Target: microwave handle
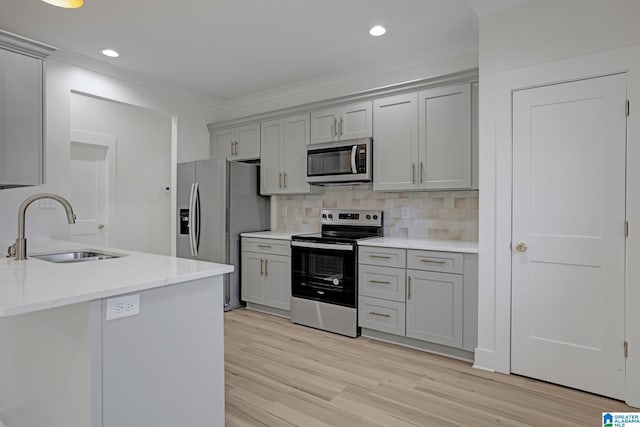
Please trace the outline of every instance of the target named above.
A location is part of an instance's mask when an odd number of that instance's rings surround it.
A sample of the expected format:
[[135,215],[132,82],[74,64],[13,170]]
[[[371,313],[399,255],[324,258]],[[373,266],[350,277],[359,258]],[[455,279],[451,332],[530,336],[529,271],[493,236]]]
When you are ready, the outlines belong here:
[[356,163],[356,156],[358,147],[359,146],[355,145],[352,147],[351,154],[351,163],[352,173],[357,175],[358,171]]

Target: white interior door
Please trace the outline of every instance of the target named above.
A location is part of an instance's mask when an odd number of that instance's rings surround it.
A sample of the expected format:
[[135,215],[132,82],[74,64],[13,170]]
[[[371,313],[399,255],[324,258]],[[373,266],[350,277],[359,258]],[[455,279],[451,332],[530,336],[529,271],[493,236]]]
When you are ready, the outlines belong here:
[[71,174],[70,201],[76,215],[76,224],[71,228],[71,241],[93,245],[108,246],[113,244],[110,240],[113,218],[113,193],[115,189],[115,139],[107,136],[75,131],[73,131],[70,152],[70,170]]
[[625,242],[624,229],[625,217],[626,95],[626,75],[615,75],[518,91],[513,96],[512,331],[511,366],[512,372],[616,398],[624,397],[625,381],[625,361],[623,347],[625,339],[624,309],[625,305]]

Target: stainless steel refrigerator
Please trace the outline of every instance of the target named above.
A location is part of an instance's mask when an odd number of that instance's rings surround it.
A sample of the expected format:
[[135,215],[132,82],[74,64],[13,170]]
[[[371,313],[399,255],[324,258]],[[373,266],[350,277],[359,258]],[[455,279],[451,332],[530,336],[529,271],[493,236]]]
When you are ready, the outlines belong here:
[[224,278],[224,309],[228,310],[240,307],[240,233],[267,230],[270,226],[270,198],[259,195],[259,165],[255,164],[212,159],[208,160],[178,164],[178,187],[177,196],[178,218],[177,255],[181,257],[235,265],[235,271]]

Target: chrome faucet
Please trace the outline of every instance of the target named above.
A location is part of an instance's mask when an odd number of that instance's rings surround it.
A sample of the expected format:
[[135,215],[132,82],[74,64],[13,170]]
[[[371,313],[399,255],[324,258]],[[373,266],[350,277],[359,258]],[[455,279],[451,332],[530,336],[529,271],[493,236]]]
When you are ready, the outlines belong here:
[[65,208],[68,222],[70,224],[75,224],[75,215],[71,206],[66,199],[58,195],[51,193],[39,193],[31,196],[24,200],[19,208],[18,221],[18,236],[15,244],[9,247],[8,250],[7,257],[15,256],[15,260],[23,260],[27,259],[27,242],[25,236],[25,218],[26,210],[30,204],[37,200],[48,198],[57,201]]

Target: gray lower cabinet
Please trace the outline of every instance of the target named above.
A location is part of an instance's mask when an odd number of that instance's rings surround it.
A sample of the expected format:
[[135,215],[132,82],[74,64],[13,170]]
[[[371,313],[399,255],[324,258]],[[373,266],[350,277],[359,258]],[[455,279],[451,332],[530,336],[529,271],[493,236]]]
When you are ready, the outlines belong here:
[[407,270],[406,332],[407,337],[454,347],[462,347],[462,327],[463,313],[462,309],[463,295],[463,276],[459,274],[441,273],[417,270]]
[[[410,345],[422,342],[438,345],[436,352],[451,347],[472,353],[476,345],[477,325],[477,255],[447,252],[378,247],[360,247],[359,252],[359,326],[368,330],[391,334],[382,338],[393,340],[392,336],[397,336],[398,343]],[[456,353],[453,355],[465,357],[465,354]]]
[[241,299],[246,302],[250,308],[262,309],[277,314],[286,315],[290,311],[291,289],[291,265],[290,242],[284,240],[253,238],[242,237],[241,269]]

